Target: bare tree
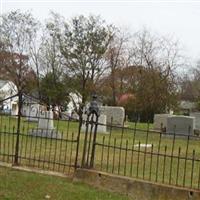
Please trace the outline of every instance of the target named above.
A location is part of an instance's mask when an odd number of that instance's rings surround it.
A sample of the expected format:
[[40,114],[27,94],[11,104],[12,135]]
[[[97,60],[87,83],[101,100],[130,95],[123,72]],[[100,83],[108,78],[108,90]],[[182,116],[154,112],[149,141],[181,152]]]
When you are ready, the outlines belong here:
[[117,72],[118,74],[119,70],[117,70],[127,66],[128,64],[128,46],[129,38],[128,33],[123,33],[118,30],[116,30],[114,36],[111,41],[106,54],[106,58],[109,74],[110,72],[109,81],[109,87],[111,88],[112,94],[112,105],[117,105],[117,97],[119,92],[116,84],[117,84],[117,80],[119,76],[117,78]]
[[[143,74],[148,86],[148,90],[142,95],[148,94],[148,91],[152,91],[151,92],[150,96],[146,99],[146,103],[151,107],[151,110],[155,109],[159,99],[164,99],[167,108],[169,108],[174,99],[169,97],[175,94],[177,89],[176,86],[176,69],[184,64],[184,61],[179,47],[179,43],[171,38],[168,38],[151,34],[148,30],[144,29],[136,33],[133,38],[132,59],[132,63],[136,66],[141,66],[145,68],[148,73],[141,74],[141,79]],[[157,88],[162,85],[162,86],[167,86],[161,90]],[[152,86],[149,88],[150,84]],[[145,88],[142,89],[145,91]]]
[[3,43],[4,48],[1,52],[1,54],[4,59],[1,64],[1,75],[14,82],[17,87],[18,91],[23,91],[26,85],[26,83],[31,77],[34,73],[33,69],[29,66],[29,55],[30,45],[33,38],[37,31],[37,22],[30,13],[22,13],[18,11],[13,11],[3,15],[1,17],[2,22],[0,26],[0,32],[1,36],[0,41],[2,45]]

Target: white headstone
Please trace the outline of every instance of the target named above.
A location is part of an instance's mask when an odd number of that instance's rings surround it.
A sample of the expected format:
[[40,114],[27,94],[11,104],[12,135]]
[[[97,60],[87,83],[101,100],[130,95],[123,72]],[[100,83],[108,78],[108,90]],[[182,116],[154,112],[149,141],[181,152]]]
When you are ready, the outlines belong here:
[[48,129],[48,130],[50,129],[54,129],[53,120],[53,112],[51,111],[41,111],[39,115],[39,119],[38,128],[41,129]]
[[61,135],[58,130],[54,129],[53,118],[53,112],[51,111],[40,111],[39,117],[38,128],[33,129],[29,131],[29,134],[35,136],[51,138],[61,138]]
[[194,117],[184,116],[174,116],[176,115],[167,118],[167,126],[166,133],[170,133],[173,134],[175,132],[176,135],[186,135],[190,134],[193,135],[194,131],[195,124],[194,119],[195,119]]
[[12,103],[11,108],[11,115],[15,116],[18,115],[18,104],[16,103]]
[[190,113],[190,116],[195,118],[195,129],[200,130],[200,112],[192,112],[194,113]]
[[170,114],[155,114],[154,117],[153,129],[156,130],[161,130],[161,125],[162,123],[162,128],[166,128],[167,124],[167,118],[173,116]]
[[[100,133],[107,133],[106,124],[106,115],[100,115],[98,121],[99,125],[97,127],[97,132]],[[86,122],[82,124],[82,125],[81,129],[84,133],[86,129],[86,125],[87,115],[83,115],[83,121]],[[88,128],[88,132],[90,131],[91,125],[89,124]],[[95,126],[93,129],[94,131]]]
[[100,111],[101,115],[106,115],[107,118],[106,121],[107,124],[111,124],[111,119],[113,125],[117,125],[122,126],[124,122],[125,118],[125,109],[123,107],[111,106],[100,106]]
[[33,121],[37,122],[38,120],[39,115],[40,111],[40,105],[38,104],[34,104],[29,106],[28,107],[26,111],[27,120],[29,121]]

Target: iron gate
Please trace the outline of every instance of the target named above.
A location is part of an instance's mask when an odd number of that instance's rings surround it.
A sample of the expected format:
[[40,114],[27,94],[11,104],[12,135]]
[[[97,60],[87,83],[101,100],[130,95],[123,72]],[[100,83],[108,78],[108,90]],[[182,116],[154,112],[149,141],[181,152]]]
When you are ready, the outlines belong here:
[[[14,165],[19,165],[32,167],[36,167],[41,169],[50,170],[61,172],[69,175],[73,173],[75,168],[80,167],[92,167],[94,159],[94,151],[95,145],[93,145],[95,141],[95,136],[92,140],[93,134],[97,127],[98,115],[95,107],[95,101],[91,103],[92,106],[87,115],[87,122],[81,119],[70,117],[58,111],[52,113],[55,115],[63,115],[56,118],[54,115],[52,120],[52,116],[44,115],[45,111],[45,107],[40,104],[39,100],[33,97],[18,93],[18,94],[0,101],[1,108],[0,115],[0,161],[10,163]],[[81,127],[82,123],[86,123],[86,134],[81,135]],[[49,125],[45,128],[41,129],[40,126],[42,120]],[[54,128],[50,127],[51,121],[53,120]],[[85,143],[80,142],[84,136],[85,138]],[[94,121],[94,117],[96,117],[96,121]],[[90,125],[90,131],[88,130]]]

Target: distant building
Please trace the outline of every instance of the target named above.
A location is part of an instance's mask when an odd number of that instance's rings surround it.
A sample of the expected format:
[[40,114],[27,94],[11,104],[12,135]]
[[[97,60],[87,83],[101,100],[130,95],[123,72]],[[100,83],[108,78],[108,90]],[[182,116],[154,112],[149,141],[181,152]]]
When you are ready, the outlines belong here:
[[16,113],[17,107],[17,97],[9,98],[10,97],[15,96],[13,95],[17,94],[17,89],[14,83],[10,81],[4,80],[0,80],[0,98],[1,100],[6,99],[6,100],[1,103],[1,109],[5,111],[14,111],[14,115]]
[[191,112],[197,110],[197,106],[196,102],[186,101],[180,101],[179,108],[182,113],[186,115],[189,115],[190,113]]

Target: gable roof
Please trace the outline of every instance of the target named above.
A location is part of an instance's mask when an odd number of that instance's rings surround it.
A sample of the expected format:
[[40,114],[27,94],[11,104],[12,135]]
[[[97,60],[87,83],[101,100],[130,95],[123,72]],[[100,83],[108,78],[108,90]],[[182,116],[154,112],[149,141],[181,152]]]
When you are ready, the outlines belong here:
[[0,89],[6,84],[9,82],[5,80],[0,80]]

